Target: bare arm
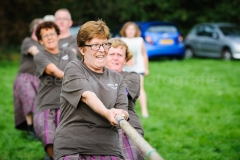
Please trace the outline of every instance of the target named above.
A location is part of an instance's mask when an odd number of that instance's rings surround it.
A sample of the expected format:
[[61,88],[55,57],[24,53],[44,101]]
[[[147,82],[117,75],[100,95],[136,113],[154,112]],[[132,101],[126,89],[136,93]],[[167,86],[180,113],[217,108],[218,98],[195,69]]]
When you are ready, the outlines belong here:
[[142,53],[144,60],[145,69],[145,73],[144,73],[146,77],[149,73],[148,66],[149,61],[147,53],[145,47],[144,43],[143,41],[142,48]]
[[36,46],[32,46],[28,49],[28,53],[32,55],[33,56],[35,56],[39,51],[37,47]]
[[45,70],[46,74],[54,76],[62,79],[64,75],[64,72],[58,68],[55,64],[51,63],[47,65]]
[[116,125],[118,124],[115,119],[114,117],[118,114],[123,116],[126,119],[128,119],[128,113],[125,111],[121,109],[107,109],[104,105],[98,98],[95,94],[95,93],[89,91],[85,91],[82,95],[81,100],[82,101],[88,105],[92,109],[99,114],[106,118],[112,125]]
[[77,52],[75,48],[72,48],[72,50],[77,56]]

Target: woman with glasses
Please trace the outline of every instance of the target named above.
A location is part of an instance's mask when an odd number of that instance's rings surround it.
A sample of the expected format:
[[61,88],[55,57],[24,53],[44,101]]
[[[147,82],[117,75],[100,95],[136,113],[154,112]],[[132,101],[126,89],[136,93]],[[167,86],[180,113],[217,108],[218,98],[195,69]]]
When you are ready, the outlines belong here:
[[[135,128],[138,133],[143,137],[144,133],[142,125],[140,120],[135,110],[135,105],[136,101],[139,96],[140,92],[140,75],[135,72],[125,72],[124,73],[123,68],[125,65],[132,57],[133,56],[125,42],[119,38],[113,38],[108,41],[113,44],[112,45],[112,46],[109,50],[107,58],[106,67],[112,70],[119,72],[123,77],[123,78],[127,92],[128,100],[128,104],[129,122],[132,127]],[[126,160],[143,160],[144,156],[140,150],[132,140],[128,138],[128,137],[124,131],[120,128],[118,129],[119,137],[119,143],[122,153],[122,154]]]
[[108,41],[110,34],[109,29],[101,19],[96,21],[89,21],[82,25],[77,36],[77,43],[83,60],[76,62],[70,62],[65,69],[61,95],[60,101],[61,103],[61,114],[59,126],[57,128],[54,143],[54,160],[61,160],[67,159],[76,160],[91,159],[100,160],[104,159],[109,160],[121,160],[123,159],[119,145],[118,138],[118,132],[116,126],[118,124],[114,118],[117,113],[128,119],[127,107],[128,103],[125,88],[122,77],[119,73],[110,70],[104,67],[106,62],[106,56],[111,45]]
[[44,22],[39,25],[36,30],[36,35],[39,42],[43,45],[45,49],[41,52],[34,56],[34,61],[36,65],[38,74],[40,81],[40,86],[39,91],[37,97],[37,102],[35,111],[34,116],[34,126],[37,134],[48,156],[51,158],[53,157],[53,141],[55,133],[56,128],[59,122],[60,112],[60,95],[62,83],[62,79],[64,75],[63,71],[68,63],[71,61],[78,60],[74,52],[69,48],[59,48],[58,43],[60,31],[58,27],[54,22],[48,21],[49,22]]

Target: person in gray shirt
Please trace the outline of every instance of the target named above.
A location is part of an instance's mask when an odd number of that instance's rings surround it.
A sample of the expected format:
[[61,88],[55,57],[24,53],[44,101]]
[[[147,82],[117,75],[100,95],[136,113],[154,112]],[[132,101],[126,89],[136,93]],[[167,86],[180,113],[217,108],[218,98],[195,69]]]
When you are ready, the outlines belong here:
[[76,55],[80,56],[80,53],[78,49],[77,44],[76,38],[72,35],[71,36],[70,29],[71,25],[72,27],[73,22],[71,18],[71,15],[68,9],[64,8],[60,8],[62,9],[58,9],[55,13],[55,22],[58,26],[60,30],[59,41],[59,46],[63,48],[66,47],[68,47],[72,49]]
[[[127,62],[129,60],[132,58],[132,54],[128,48],[127,44],[121,39],[119,38],[113,38],[108,41],[112,44],[112,46],[109,50],[107,58],[106,67],[122,74],[123,78],[126,88],[128,99],[128,111],[130,120],[129,121],[130,125],[142,136],[144,136],[144,133],[142,125],[140,120],[135,110],[135,105],[136,101],[139,96],[140,92],[140,75],[135,72],[126,72],[122,71],[124,66]],[[144,156],[141,151],[131,139],[129,139],[125,132],[119,127],[118,129],[119,137],[119,142],[122,153],[125,159],[134,160],[143,160]]]
[[31,139],[35,138],[35,133],[33,127],[33,113],[35,109],[36,103],[36,97],[39,87],[39,80],[37,76],[36,75],[36,65],[34,64],[33,57],[40,51],[38,50],[43,50],[43,46],[39,43],[35,34],[36,27],[42,22],[43,22],[43,19],[39,18],[37,18],[32,21],[30,25],[30,29],[31,37],[25,37],[21,45],[21,56],[19,68],[18,73],[15,79],[14,84],[14,113],[15,125],[16,129],[28,131],[29,135],[29,139]]
[[95,159],[124,160],[119,145],[118,134],[116,126],[118,124],[114,118],[116,114],[120,114],[126,119],[128,119],[128,114],[127,110],[128,102],[125,87],[122,76],[118,73],[104,67],[105,65],[107,53],[112,44],[108,42],[110,35],[109,29],[101,19],[96,21],[89,21],[82,25],[77,36],[77,41],[80,52],[82,56],[82,61],[76,62],[70,62],[65,69],[61,94],[60,98],[61,106],[61,111],[60,122],[57,128],[54,143],[54,159],[57,160],[69,159],[73,160],[86,159]]
[[38,74],[40,81],[40,86],[39,91],[37,97],[37,101],[36,108],[34,114],[34,127],[39,138],[48,156],[51,158],[53,157],[53,142],[55,134],[56,127],[58,126],[60,114],[60,96],[62,83],[62,79],[64,75],[63,71],[67,65],[71,61],[79,61],[73,51],[69,48],[59,48],[58,42],[60,33],[60,29],[58,27],[53,21],[47,21],[42,23],[37,27],[36,31],[36,35],[40,43],[44,46],[45,50],[39,53],[34,57],[34,61],[36,65]]

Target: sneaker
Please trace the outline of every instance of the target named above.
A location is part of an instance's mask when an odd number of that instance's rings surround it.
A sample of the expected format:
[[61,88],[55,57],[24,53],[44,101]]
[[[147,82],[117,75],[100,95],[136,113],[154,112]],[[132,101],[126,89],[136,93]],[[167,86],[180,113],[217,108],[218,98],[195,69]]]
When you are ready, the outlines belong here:
[[149,114],[142,114],[142,117],[145,118],[149,118]]
[[37,141],[38,139],[37,134],[36,136],[35,132],[28,132],[28,136],[27,136],[30,141]]
[[41,160],[53,160],[46,154],[44,158]]

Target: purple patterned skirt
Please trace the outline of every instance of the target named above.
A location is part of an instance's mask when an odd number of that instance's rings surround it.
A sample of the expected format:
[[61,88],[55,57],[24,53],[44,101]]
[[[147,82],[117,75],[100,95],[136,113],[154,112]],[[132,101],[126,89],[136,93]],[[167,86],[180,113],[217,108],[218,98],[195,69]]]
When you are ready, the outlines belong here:
[[118,129],[119,139],[119,144],[121,149],[122,155],[125,159],[126,160],[143,160],[145,159],[144,156],[141,151],[130,138],[128,138],[126,134],[122,129]]
[[55,132],[60,120],[60,109],[47,109],[49,110],[45,110],[34,115],[34,125],[35,131],[40,141],[41,141],[44,148],[49,144],[53,144],[54,139],[55,135]]
[[35,76],[27,73],[21,73],[23,74],[18,74],[14,82],[14,109],[15,127],[18,129],[23,130],[27,130],[26,115],[30,113],[33,113],[36,105],[36,100],[37,92],[39,88],[40,82],[38,78],[38,77]]
[[121,158],[120,157],[112,156],[97,156],[85,155],[75,154],[73,155],[68,155],[60,158],[57,160],[125,160]]

